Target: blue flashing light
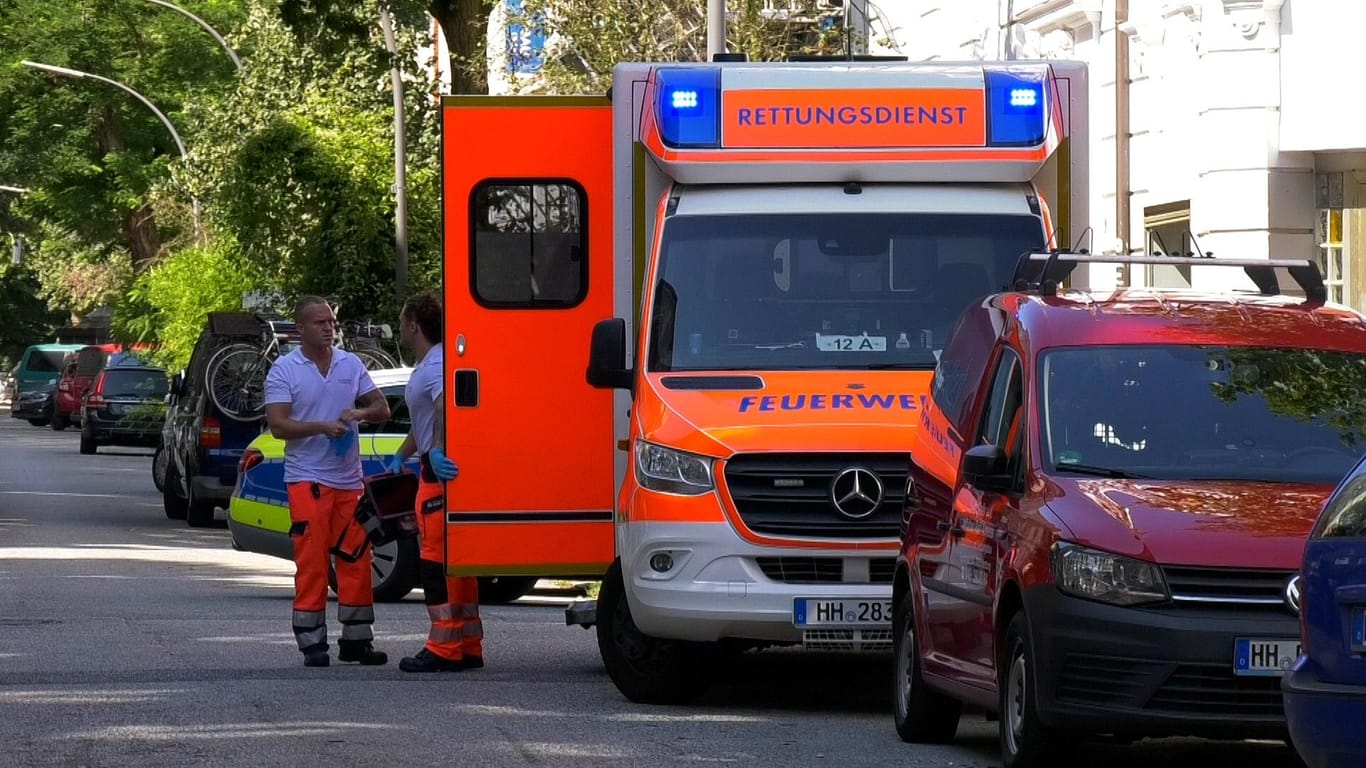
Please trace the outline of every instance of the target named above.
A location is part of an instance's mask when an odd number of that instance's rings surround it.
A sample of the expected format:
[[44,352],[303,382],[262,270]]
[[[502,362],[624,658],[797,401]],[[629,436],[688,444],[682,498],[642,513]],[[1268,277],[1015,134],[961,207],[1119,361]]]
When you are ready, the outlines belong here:
[[985,74],[988,105],[988,145],[996,147],[1023,146],[1036,146],[1042,144],[1047,134],[1048,108],[1046,70],[1024,71],[1016,70],[987,70]]
[[662,140],[668,147],[681,149],[694,148],[719,148],[721,141],[721,98],[720,69],[716,67],[659,68],[654,75],[657,92],[657,116]]

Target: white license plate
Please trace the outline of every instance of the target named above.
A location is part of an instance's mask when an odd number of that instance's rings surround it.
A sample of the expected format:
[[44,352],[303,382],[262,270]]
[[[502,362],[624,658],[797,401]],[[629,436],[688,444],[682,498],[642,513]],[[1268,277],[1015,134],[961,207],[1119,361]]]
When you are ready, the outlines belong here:
[[801,628],[826,627],[889,627],[892,619],[892,605],[890,600],[859,598],[831,599],[821,598],[796,598],[794,602],[794,626]]
[[817,334],[817,350],[824,352],[885,352],[887,348],[887,338],[880,336],[871,337],[865,334],[858,336]]
[[1289,669],[1301,652],[1299,640],[1260,638],[1236,638],[1235,644],[1234,674],[1245,676],[1280,676]]

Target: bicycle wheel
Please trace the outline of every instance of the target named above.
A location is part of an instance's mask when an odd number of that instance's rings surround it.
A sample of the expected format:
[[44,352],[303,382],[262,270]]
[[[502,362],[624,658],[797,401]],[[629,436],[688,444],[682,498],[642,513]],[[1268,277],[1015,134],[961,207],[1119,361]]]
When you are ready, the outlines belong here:
[[253,421],[259,419],[264,409],[264,387],[269,364],[261,349],[251,344],[233,344],[223,348],[212,357],[207,367],[207,391],[214,405],[228,417],[238,421]]
[[397,361],[383,349],[370,347],[365,347],[349,350],[359,358],[368,370],[374,370],[394,368],[400,367]]

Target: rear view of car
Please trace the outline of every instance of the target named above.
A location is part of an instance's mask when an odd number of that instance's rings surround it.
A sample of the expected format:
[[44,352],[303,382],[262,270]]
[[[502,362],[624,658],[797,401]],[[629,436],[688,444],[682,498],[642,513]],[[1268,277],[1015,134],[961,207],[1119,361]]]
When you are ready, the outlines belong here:
[[1299,589],[1303,650],[1290,673],[1282,679],[1286,717],[1296,749],[1311,768],[1355,768],[1366,764],[1366,739],[1362,733],[1362,723],[1366,721],[1366,461],[1357,464],[1328,501],[1306,546]]
[[167,371],[160,368],[137,366],[123,366],[101,370],[84,402],[80,446],[80,454],[94,454],[100,445],[156,446],[159,441],[165,414],[165,399],[168,389]]

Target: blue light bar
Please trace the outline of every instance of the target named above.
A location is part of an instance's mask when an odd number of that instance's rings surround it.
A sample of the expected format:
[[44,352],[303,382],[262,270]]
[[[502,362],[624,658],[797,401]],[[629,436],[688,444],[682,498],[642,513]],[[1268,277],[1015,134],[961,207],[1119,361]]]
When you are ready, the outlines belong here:
[[1030,71],[1014,69],[1010,70],[987,70],[985,74],[988,105],[988,145],[994,147],[1037,146],[1046,139],[1048,120],[1048,86],[1045,69]]
[[691,67],[687,68],[660,68],[655,72],[656,109],[661,137],[666,145],[673,148],[719,148],[721,142],[720,69],[715,67]]

